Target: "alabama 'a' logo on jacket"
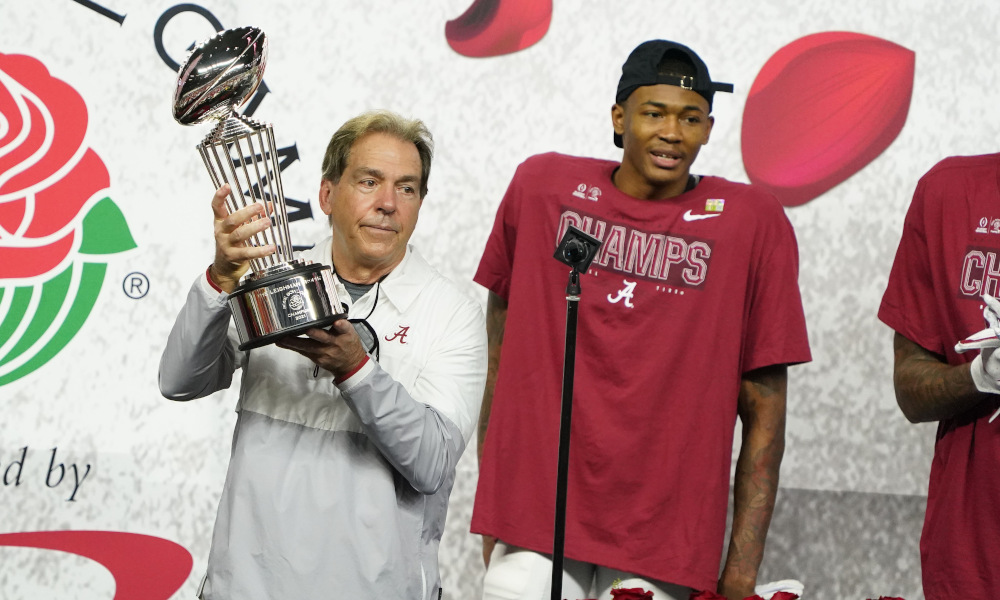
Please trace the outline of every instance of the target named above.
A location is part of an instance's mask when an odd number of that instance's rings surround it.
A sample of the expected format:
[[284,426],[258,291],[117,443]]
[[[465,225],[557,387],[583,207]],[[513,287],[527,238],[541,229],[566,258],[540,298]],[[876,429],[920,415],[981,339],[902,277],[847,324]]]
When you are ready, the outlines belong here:
[[628,281],[645,280],[680,289],[696,289],[703,285],[707,279],[712,256],[714,242],[665,232],[646,231],[626,225],[580,214],[571,210],[565,210],[561,216],[556,241],[560,240],[569,226],[573,225],[602,241],[602,245],[591,266],[620,274]]

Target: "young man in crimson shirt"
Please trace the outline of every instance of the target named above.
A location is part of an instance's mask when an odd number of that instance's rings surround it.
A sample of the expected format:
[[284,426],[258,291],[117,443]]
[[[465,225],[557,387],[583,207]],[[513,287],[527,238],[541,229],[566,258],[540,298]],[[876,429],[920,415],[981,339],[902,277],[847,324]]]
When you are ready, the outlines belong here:
[[1000,154],[945,158],[920,179],[906,216],[902,236],[878,317],[894,330],[894,382],[897,402],[909,422],[938,422],[921,546],[923,591],[927,600],[962,598],[985,600],[1000,597],[1000,564],[994,559],[1000,551],[1000,520],[994,506],[1000,494],[1000,423],[990,421],[1000,402],[1000,357],[991,346],[978,353],[958,353],[956,342],[983,328],[984,311],[995,327],[1000,305],[982,296],[1000,296],[1000,227],[994,219],[1000,206]]
[[[624,150],[621,163],[545,153],[521,164],[502,202],[475,279],[490,290],[487,313],[490,362],[479,430],[480,476],[471,530],[484,535],[485,598],[549,598],[560,400],[566,268],[551,256],[568,225],[575,226],[604,241],[582,284],[568,490],[563,598],[608,598],[612,580],[653,591],[656,598],[686,599],[692,590],[716,589],[733,600],[752,595],[774,503],[784,442],[786,365],[810,360],[797,279],[797,248],[791,227],[775,197],[754,187],[690,173],[692,164],[711,135],[713,92],[733,90],[731,85],[713,82],[703,61],[688,47],[658,39],[638,46],[625,62],[611,114],[615,143]],[[719,571],[726,519],[733,431],[738,414],[743,424],[743,442],[736,469],[734,528],[721,577]]]

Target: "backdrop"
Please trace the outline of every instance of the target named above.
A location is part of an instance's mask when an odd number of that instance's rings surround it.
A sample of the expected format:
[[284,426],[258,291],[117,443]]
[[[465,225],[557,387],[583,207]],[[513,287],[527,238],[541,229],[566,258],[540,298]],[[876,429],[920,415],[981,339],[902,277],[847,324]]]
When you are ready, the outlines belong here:
[[[470,282],[506,184],[521,160],[543,150],[620,159],[611,141],[610,110],[621,64],[633,46],[651,37],[678,40],[698,50],[717,80],[735,83],[736,93],[715,98],[716,126],[694,170],[769,186],[782,200],[799,236],[802,290],[815,361],[790,369],[788,438],[777,508],[760,577],[802,579],[808,598],[920,597],[918,549],[935,427],[908,425],[895,405],[891,381],[891,332],[875,319],[912,191],[920,175],[946,155],[993,152],[998,135],[996,29],[1000,5],[899,0],[786,1],[530,0],[337,0],[286,2],[205,0],[190,5],[158,0],[8,0],[0,5],[0,476],[0,596],[7,598],[192,598],[202,576],[229,452],[236,394],[231,390],[188,404],[162,400],[156,386],[158,357],[185,292],[212,259],[211,185],[194,147],[211,127],[177,125],[170,116],[176,69],[190,45],[222,28],[257,24],[269,35],[271,52],[263,85],[247,111],[275,125],[297,244],[319,239],[328,230],[316,200],[324,145],[337,125],[366,108],[387,108],[424,119],[436,138],[436,157],[414,242],[436,267],[485,304],[485,290]],[[471,450],[461,461],[441,553],[445,598],[477,598],[483,573],[478,539],[467,532],[478,468]]]

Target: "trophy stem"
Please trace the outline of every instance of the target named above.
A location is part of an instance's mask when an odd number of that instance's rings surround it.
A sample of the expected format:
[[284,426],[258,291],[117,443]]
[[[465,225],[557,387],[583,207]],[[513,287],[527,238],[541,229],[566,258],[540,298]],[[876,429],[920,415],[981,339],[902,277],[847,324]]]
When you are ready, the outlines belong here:
[[[262,187],[270,180],[268,176],[268,165],[265,161],[263,176],[261,172],[260,165],[252,137],[248,136],[240,136],[232,139],[232,148],[236,150],[234,157],[230,164],[234,172],[234,180],[249,183],[246,190],[240,189],[242,198],[248,197],[263,200],[265,207],[265,218],[269,220],[268,229],[253,236],[252,245],[257,246],[266,245],[270,240],[274,241],[276,247],[280,252],[279,241],[275,235],[274,220],[270,215],[275,206],[275,200],[273,194],[269,195],[264,194]],[[272,266],[278,262],[279,257],[276,253],[257,260],[268,266]],[[247,167],[248,157],[253,169],[253,175],[249,172]],[[242,170],[242,179],[235,171],[237,165]],[[257,147],[263,150],[258,142]],[[246,150],[242,145],[246,142]],[[260,139],[259,130],[256,134]],[[267,158],[262,155],[261,160]],[[255,267],[255,271],[261,270]]]
[[273,128],[234,113],[214,129],[198,147],[200,153],[214,185],[219,188],[224,182],[230,185],[231,191],[226,200],[227,209],[231,213],[247,206],[257,200],[263,201],[267,207],[269,224],[268,228],[256,234],[245,242],[249,246],[257,247],[272,244],[277,248],[274,253],[266,257],[251,260],[251,267],[256,273],[293,260],[294,252],[288,225],[288,215],[281,182],[279,157],[274,139]]
[[[282,246],[284,250],[285,261],[291,261],[294,256],[294,250],[289,229],[289,222],[287,214],[287,209],[282,182],[280,175],[269,180],[269,185],[272,181],[277,190],[275,195],[273,191],[272,196],[283,199],[278,205],[280,216],[279,224],[281,229]],[[273,133],[273,128],[267,127],[266,129],[268,141],[268,145],[272,156],[279,169],[278,173],[280,174],[280,163],[278,163],[278,154]]]

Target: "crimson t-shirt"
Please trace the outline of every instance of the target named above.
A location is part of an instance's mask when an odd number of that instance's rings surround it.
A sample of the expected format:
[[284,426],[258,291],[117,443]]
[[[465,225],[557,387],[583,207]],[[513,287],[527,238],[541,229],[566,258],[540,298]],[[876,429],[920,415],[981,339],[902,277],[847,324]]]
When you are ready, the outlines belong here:
[[[878,314],[879,319],[904,337],[956,365],[972,360],[977,353],[956,354],[954,343],[985,327],[981,294],[1000,296],[1000,155],[946,158],[920,179],[904,222],[903,233]],[[953,599],[992,600],[1000,596],[1000,515],[995,507],[1000,497],[1000,423],[987,421],[1000,402],[1000,395],[963,414],[939,423],[929,483],[927,508],[921,542],[923,589],[927,600]]]
[[604,241],[589,271],[581,277],[565,547],[567,557],[699,589],[715,589],[725,529],[732,444],[741,374],[756,368],[807,361],[810,357],[797,279],[798,254],[792,229],[775,197],[753,187],[707,176],[692,190],[669,200],[642,200],[620,193],[610,179],[618,163],[546,153],[521,164],[502,202],[475,280],[509,301],[499,367],[472,522],[473,532],[493,535],[514,546],[549,553],[552,548],[568,268],[552,256],[567,226],[574,225]]

